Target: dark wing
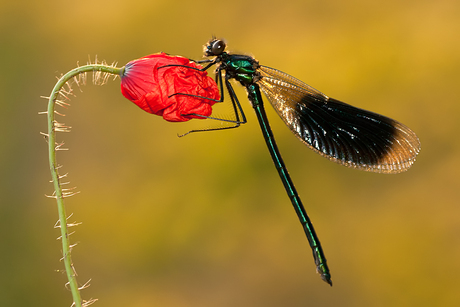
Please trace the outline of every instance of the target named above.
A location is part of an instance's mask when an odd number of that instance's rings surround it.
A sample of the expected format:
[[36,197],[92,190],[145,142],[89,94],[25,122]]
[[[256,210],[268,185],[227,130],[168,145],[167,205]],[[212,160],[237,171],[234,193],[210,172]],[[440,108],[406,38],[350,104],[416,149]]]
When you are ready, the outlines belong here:
[[349,105],[334,99],[330,98],[294,77],[272,68],[261,66],[258,70],[262,77],[257,83],[285,123],[301,141],[318,153],[334,162],[353,168],[372,172],[387,173],[397,173],[405,171],[415,162],[415,158],[420,150],[420,141],[414,132],[404,125],[390,118]]

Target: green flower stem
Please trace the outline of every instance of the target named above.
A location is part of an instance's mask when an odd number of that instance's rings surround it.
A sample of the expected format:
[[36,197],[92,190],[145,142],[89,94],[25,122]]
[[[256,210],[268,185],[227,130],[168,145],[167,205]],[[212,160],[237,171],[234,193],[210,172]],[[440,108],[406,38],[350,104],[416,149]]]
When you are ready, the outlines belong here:
[[55,109],[56,101],[63,86],[69,81],[80,74],[88,72],[99,72],[107,74],[113,74],[118,75],[122,72],[123,68],[118,68],[102,64],[90,64],[73,69],[60,78],[53,89],[50,96],[47,113],[48,117],[48,136],[50,169],[55,191],[54,197],[56,198],[59,217],[59,223],[61,231],[61,235],[63,259],[70,289],[74,300],[74,306],[79,307],[85,306],[85,302],[82,302],[71,258],[71,248],[70,244],[66,213],[64,203],[65,194],[62,189],[58,172],[58,167],[56,159],[56,151],[59,146],[56,142],[56,132]]

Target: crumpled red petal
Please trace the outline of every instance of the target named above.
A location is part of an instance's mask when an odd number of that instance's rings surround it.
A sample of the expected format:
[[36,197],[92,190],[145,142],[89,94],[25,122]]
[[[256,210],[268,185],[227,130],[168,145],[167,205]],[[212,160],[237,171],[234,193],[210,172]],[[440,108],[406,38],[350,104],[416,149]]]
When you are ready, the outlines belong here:
[[[186,58],[179,56],[170,56],[164,53],[154,54],[129,62],[125,67],[121,80],[121,91],[124,96],[145,111],[154,114],[162,116],[165,120],[173,122],[180,122],[187,121],[193,118],[203,118],[203,117],[187,114],[196,114],[204,116],[210,116],[212,112],[212,107],[215,101],[183,95],[171,95],[179,93],[205,97],[212,99],[219,100],[220,96],[216,82],[208,76],[206,71],[199,71],[202,67]],[[166,65],[184,65],[159,68]]]

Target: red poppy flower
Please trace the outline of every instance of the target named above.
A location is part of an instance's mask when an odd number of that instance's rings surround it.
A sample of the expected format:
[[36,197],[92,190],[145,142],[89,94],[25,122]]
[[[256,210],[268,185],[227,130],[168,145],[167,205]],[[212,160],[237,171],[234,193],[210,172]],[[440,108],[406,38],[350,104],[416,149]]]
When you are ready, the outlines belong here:
[[[170,56],[164,53],[160,53],[147,56],[130,62],[126,65],[121,77],[121,90],[123,95],[142,109],[150,113],[162,116],[165,120],[175,122],[187,121],[193,118],[204,118],[187,114],[197,114],[205,116],[210,116],[212,112],[212,105],[216,102],[211,100],[183,95],[171,95],[179,93],[205,97],[212,99],[218,100],[220,97],[216,82],[208,76],[206,71],[197,71],[203,67],[186,58],[179,56]],[[184,65],[159,68],[170,64],[171,65]],[[191,69],[183,66],[191,67]]]

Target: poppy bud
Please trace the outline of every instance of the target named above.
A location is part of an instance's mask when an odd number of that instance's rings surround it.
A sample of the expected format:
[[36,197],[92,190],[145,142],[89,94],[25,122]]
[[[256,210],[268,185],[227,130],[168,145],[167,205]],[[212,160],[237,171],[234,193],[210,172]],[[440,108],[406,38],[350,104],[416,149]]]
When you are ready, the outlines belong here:
[[[204,116],[210,116],[212,112],[212,105],[216,102],[208,99],[219,100],[220,96],[216,82],[208,76],[206,71],[199,71],[202,67],[186,58],[179,56],[170,56],[164,53],[160,53],[151,55],[129,62],[125,67],[121,77],[121,91],[124,96],[145,111],[154,114],[162,116],[166,121],[177,122],[187,121],[193,118],[204,118],[202,117],[188,114],[196,114]],[[200,96],[210,98],[206,99],[188,96],[189,95]],[[179,93],[188,95],[173,95]],[[166,66],[168,65],[182,65],[180,66]]]

